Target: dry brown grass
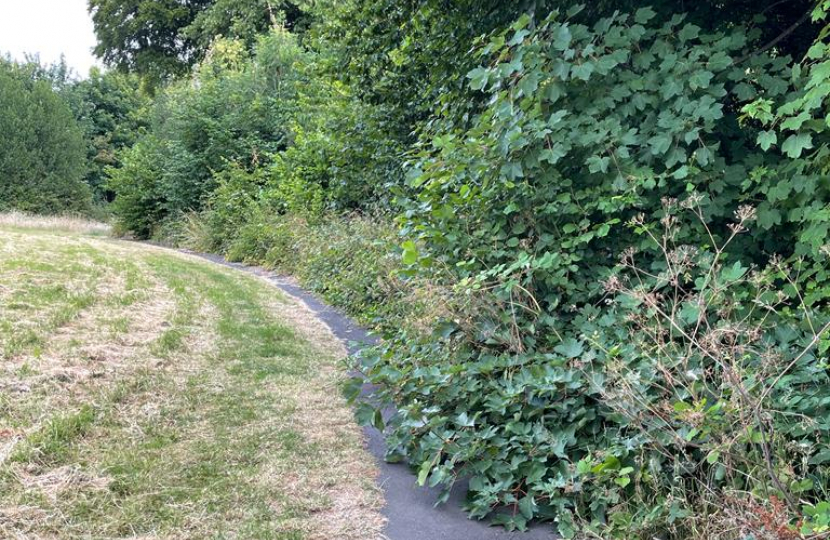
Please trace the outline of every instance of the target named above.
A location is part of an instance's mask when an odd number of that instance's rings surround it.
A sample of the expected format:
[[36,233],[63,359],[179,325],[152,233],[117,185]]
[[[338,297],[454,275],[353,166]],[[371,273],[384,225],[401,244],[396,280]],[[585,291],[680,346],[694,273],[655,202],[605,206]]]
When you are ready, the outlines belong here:
[[107,235],[111,232],[111,225],[98,222],[79,216],[48,216],[29,214],[15,211],[0,213],[0,226],[24,229],[42,229],[69,232],[80,234]]
[[[375,484],[377,469],[363,446],[362,434],[339,392],[343,346],[303,303],[279,293],[269,283],[183,255],[130,243],[50,232],[29,233],[16,225],[0,234],[0,315],[14,305],[15,323],[0,327],[0,345],[25,328],[41,334],[37,345],[25,345],[0,361],[0,539],[128,538],[147,540],[212,538],[220,529],[233,538],[271,538],[274,534],[306,540],[371,540],[382,538],[381,494]],[[282,325],[294,330],[286,338],[297,351],[266,358],[248,358],[245,339],[229,349],[221,325],[248,320],[251,324]],[[64,296],[45,306],[38,294],[59,281],[70,289],[93,291],[96,301],[83,305],[58,324],[51,326],[52,315],[68,308]],[[159,513],[152,500],[167,493],[192,494]],[[95,416],[76,431],[66,420],[88,406]],[[249,377],[243,367],[273,366],[275,375]],[[279,371],[280,364],[310,366],[308,370]],[[225,470],[215,477],[211,462]],[[170,332],[182,339],[163,341]],[[225,298],[228,286],[236,291]]]

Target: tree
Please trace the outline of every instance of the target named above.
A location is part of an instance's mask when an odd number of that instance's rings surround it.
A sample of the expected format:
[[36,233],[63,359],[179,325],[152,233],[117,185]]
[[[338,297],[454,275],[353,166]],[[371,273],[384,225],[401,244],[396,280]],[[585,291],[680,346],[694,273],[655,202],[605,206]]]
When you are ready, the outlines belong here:
[[0,210],[14,209],[39,213],[88,212],[91,207],[90,189],[83,182],[85,170],[85,148],[82,133],[69,107],[45,80],[34,80],[15,64],[0,60],[0,134]]
[[72,109],[82,129],[87,148],[88,171],[84,181],[92,188],[95,198],[100,201],[112,199],[112,193],[105,188],[105,169],[109,167],[120,167],[120,151],[132,146],[147,126],[147,112],[149,101],[146,95],[139,90],[139,83],[136,76],[113,71],[103,72],[93,67],[87,79],[77,81],[65,88],[62,93]]
[[219,36],[243,39],[249,47],[255,44],[257,36],[265,32],[277,21],[284,21],[289,28],[303,18],[303,13],[295,3],[277,0],[88,0],[98,41],[95,52],[105,63],[126,72],[139,73],[152,88],[167,79],[184,74],[203,58],[215,38]]
[[216,41],[210,51],[194,71],[193,78],[177,81],[158,93],[151,111],[148,133],[139,138],[139,143],[121,155],[124,165],[122,169],[109,168],[109,186],[116,194],[114,208],[124,227],[141,236],[152,235],[152,225],[160,220],[186,212],[202,210],[227,169],[251,171],[268,163],[272,155],[285,148],[288,134],[288,109],[295,103],[299,76],[294,69],[295,64],[301,64],[303,52],[292,35],[283,30],[276,30],[259,40],[256,56],[251,57],[242,41],[225,39]]
[[154,85],[168,77],[185,73],[198,57],[195,43],[182,34],[182,30],[192,23],[198,13],[210,4],[209,0],[90,0],[89,7],[98,41],[94,53],[106,63],[122,71],[140,73]]
[[214,0],[211,6],[198,14],[192,23],[183,32],[198,44],[201,50],[206,50],[217,36],[241,40],[251,49],[255,45],[258,37],[277,24],[281,24],[289,30],[295,30],[308,24],[308,18],[298,4],[279,0]]

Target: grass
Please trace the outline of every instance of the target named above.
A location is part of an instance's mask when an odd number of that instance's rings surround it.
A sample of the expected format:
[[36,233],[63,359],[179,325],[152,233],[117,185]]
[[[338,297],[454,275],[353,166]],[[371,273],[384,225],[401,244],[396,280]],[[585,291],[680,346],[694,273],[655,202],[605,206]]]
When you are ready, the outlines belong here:
[[382,524],[374,467],[350,412],[340,396],[342,345],[305,309],[260,279],[164,250],[91,236],[83,232],[0,221],[0,538],[266,539],[298,540],[379,538]]
[[97,222],[81,216],[40,216],[14,211],[0,213],[0,227],[8,228],[53,230],[90,235],[104,236],[110,234],[111,228],[108,224]]

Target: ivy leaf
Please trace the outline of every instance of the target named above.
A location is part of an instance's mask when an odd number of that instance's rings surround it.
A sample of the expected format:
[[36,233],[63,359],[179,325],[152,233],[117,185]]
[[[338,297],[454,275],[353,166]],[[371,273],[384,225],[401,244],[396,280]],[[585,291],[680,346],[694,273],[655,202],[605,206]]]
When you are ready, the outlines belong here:
[[688,166],[684,165],[680,167],[672,174],[673,178],[680,180],[688,177],[689,173],[689,169]]
[[762,131],[758,134],[757,141],[762,150],[766,151],[773,145],[777,143],[777,136],[776,132],[771,130],[767,131]]
[[795,131],[799,130],[804,123],[806,121],[810,119],[810,115],[807,111],[803,111],[798,115],[787,119],[781,124],[781,128],[790,130]]
[[774,226],[780,224],[782,216],[780,212],[772,207],[767,203],[762,203],[757,210],[757,224],[763,229],[768,230]]
[[695,151],[694,156],[698,164],[702,167],[707,165],[712,162],[713,158],[713,153],[707,146],[702,146]]
[[794,134],[787,138],[782,145],[781,149],[787,156],[793,159],[799,158],[805,149],[809,149],[813,147],[811,134],[805,133],[800,133],[798,134]]
[[603,173],[607,172],[608,166],[610,162],[610,158],[607,156],[602,157],[598,156],[591,156],[585,161],[589,168],[589,172],[594,173],[600,172]]
[[671,136],[665,133],[661,133],[652,137],[647,141],[651,149],[651,153],[654,155],[660,155],[666,153],[671,146],[672,142]]
[[518,508],[522,515],[527,519],[532,519],[536,505],[535,500],[529,495],[524,497],[520,500],[518,504]]
[[553,43],[552,45],[554,49],[561,51],[568,49],[572,38],[570,30],[567,25],[558,25],[558,27],[553,33]]
[[428,460],[421,464],[417,478],[417,483],[420,487],[425,485],[433,463],[433,460]]
[[508,46],[515,46],[521,44],[524,40],[531,32],[526,29],[521,29],[515,33],[513,37],[507,42]]
[[705,70],[701,70],[697,71],[690,76],[689,81],[690,86],[693,90],[702,89],[708,88],[712,79],[714,76],[714,74]]
[[542,150],[539,156],[540,161],[546,161],[551,164],[556,164],[559,160],[567,155],[567,152],[561,143],[555,143],[551,148]]

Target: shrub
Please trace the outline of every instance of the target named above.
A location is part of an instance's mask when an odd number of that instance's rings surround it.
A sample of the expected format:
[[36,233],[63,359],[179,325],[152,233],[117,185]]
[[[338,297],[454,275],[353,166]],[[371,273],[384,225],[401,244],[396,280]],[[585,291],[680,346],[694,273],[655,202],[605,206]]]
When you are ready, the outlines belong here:
[[[150,131],[139,143],[148,163],[153,162],[153,170],[160,176],[151,183],[140,175],[131,181],[130,176],[136,167],[125,167],[116,173],[110,187],[122,200],[114,206],[125,227],[143,236],[149,233],[146,226],[139,232],[130,224],[148,205],[154,207],[154,219],[174,219],[180,214],[202,210],[217,187],[225,171],[232,167],[251,172],[267,163],[271,154],[284,148],[287,142],[287,115],[298,78],[293,66],[303,55],[292,36],[283,30],[276,30],[260,42],[261,53],[251,59],[241,42],[218,40],[206,58],[199,66],[193,78],[175,83],[157,97],[152,111]],[[130,208],[132,202],[140,202],[140,207]],[[143,185],[150,190],[140,194]],[[152,150],[155,156],[145,155]],[[123,197],[119,189],[127,191]]]
[[107,169],[108,178],[107,188],[118,194],[111,206],[118,219],[118,227],[121,233],[131,232],[139,238],[148,238],[152,236],[156,226],[163,221],[167,214],[166,201],[161,184],[163,162],[160,158],[164,151],[162,142],[150,135],[141,139],[135,146],[124,152],[121,158],[121,167]]
[[[436,267],[452,269],[459,296],[483,298],[436,325],[432,337],[424,340],[405,332],[389,332],[386,343],[360,361],[363,372],[399,410],[389,421],[390,458],[407,459],[419,472],[419,482],[449,488],[462,476],[471,480],[467,505],[474,517],[495,516],[495,521],[521,528],[532,518],[554,519],[562,535],[571,538],[579,527],[602,537],[699,536],[708,498],[693,495],[708,488],[718,494],[753,490],[789,501],[793,498],[777,484],[787,465],[757,477],[770,452],[780,452],[790,466],[797,460],[781,448],[752,446],[768,420],[751,420],[757,401],[741,397],[739,388],[759,380],[781,364],[746,363],[745,380],[729,385],[731,372],[701,367],[723,393],[697,400],[668,384],[686,373],[666,371],[647,340],[654,334],[682,349],[685,336],[626,323],[640,311],[603,307],[609,299],[601,284],[619,272],[617,255],[636,249],[649,277],[664,271],[664,244],[654,242],[640,230],[668,219],[664,200],[695,192],[701,219],[672,228],[670,241],[706,253],[695,270],[702,273],[717,252],[724,276],[753,265],[767,269],[772,251],[785,258],[797,255],[792,227],[770,227],[768,205],[758,205],[758,219],[745,233],[731,239],[734,213],[745,200],[764,200],[777,180],[800,178],[812,187],[821,183],[819,174],[787,167],[782,157],[757,149],[755,128],[739,125],[740,104],[759,95],[784,102],[790,93],[788,59],[747,52],[752,35],[740,28],[708,35],[679,15],[660,23],[648,7],[629,15],[619,14],[598,21],[557,13],[531,30],[528,16],[486,43],[481,51],[488,63],[468,73],[472,89],[486,93],[488,106],[466,130],[439,131],[424,142],[409,177],[412,195],[401,218],[406,241],[403,258],[412,274],[432,276]],[[727,326],[746,315],[761,341],[742,342],[747,349],[778,348],[783,359],[807,361],[792,351],[813,342],[786,308],[774,318],[752,309],[754,296],[781,284],[780,273],[753,289],[742,282],[715,302],[706,324]],[[636,385],[649,374],[659,407],[635,410],[636,418],[682,415],[681,442],[671,440],[676,426],[638,430],[603,390],[607,382]],[[744,460],[721,479],[709,451],[739,431]],[[703,453],[687,450],[707,428]],[[715,435],[705,416],[731,425]],[[716,403],[726,392],[735,402],[732,410]],[[789,475],[800,483],[818,468]],[[806,372],[817,372],[821,363],[811,359]],[[799,386],[780,389],[783,394],[802,392]],[[692,288],[700,274],[690,271],[688,278]],[[672,348],[660,352],[681,362]],[[762,498],[762,507],[776,506],[770,497]],[[625,226],[635,217],[642,228]],[[732,312],[718,302],[739,305]],[[792,331],[786,340],[775,332]],[[778,178],[762,172],[775,168]],[[665,302],[685,302],[669,295]]]

